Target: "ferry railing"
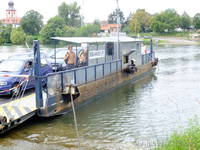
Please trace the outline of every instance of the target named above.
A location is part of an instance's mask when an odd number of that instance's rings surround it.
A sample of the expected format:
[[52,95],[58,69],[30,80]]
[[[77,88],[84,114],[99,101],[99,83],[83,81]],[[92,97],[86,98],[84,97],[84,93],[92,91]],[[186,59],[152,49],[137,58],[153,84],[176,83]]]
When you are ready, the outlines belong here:
[[155,57],[155,52],[151,53],[143,54],[142,57],[142,65],[146,64],[152,61]]
[[67,70],[50,74],[46,76],[47,90],[47,98],[53,97],[57,95],[60,95],[60,92],[63,92],[65,84],[66,85],[74,84],[76,85],[80,85],[93,81],[97,81],[95,80],[101,79],[108,75],[116,72],[121,70],[122,68],[122,60],[117,60],[105,63],[88,66],[81,67],[69,70]]

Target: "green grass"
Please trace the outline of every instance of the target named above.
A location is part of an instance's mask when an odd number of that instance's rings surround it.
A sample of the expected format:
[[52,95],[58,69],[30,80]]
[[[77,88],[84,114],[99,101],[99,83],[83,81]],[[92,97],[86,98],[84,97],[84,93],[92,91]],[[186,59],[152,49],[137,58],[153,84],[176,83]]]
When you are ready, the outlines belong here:
[[189,128],[184,131],[180,133],[175,132],[175,133],[172,134],[168,141],[166,141],[166,143],[155,148],[155,150],[200,150],[200,125],[192,124]]

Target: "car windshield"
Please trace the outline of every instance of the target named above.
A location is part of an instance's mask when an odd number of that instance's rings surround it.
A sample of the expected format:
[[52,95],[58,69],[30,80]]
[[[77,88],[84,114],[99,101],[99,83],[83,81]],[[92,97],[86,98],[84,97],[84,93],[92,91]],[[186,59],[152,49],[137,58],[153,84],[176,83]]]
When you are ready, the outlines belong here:
[[4,62],[0,63],[0,72],[15,72],[19,71],[22,66],[23,66],[24,62],[19,60],[5,60],[7,61],[2,61]]

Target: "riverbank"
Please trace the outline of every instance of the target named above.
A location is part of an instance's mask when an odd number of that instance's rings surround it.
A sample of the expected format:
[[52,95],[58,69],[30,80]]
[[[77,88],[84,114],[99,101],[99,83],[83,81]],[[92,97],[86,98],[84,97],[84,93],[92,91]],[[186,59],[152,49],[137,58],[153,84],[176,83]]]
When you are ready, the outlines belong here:
[[159,45],[163,45],[167,44],[172,45],[196,45],[200,44],[199,42],[200,41],[187,39],[183,37],[168,37],[162,36],[164,37],[156,37],[153,39],[157,41]]
[[191,39],[191,34],[196,33],[194,32],[180,32],[164,33],[157,33],[151,32],[153,33],[141,33],[136,35],[135,33],[131,33],[127,35],[135,37],[139,36],[142,37],[153,37],[153,38],[156,43],[156,44],[161,45],[167,45],[165,44],[172,45],[199,45],[200,43],[200,38],[199,40],[197,39]]
[[193,124],[188,128],[184,130],[185,131],[179,133],[175,132],[174,132],[166,142],[166,143],[155,148],[155,150],[199,150],[200,148],[200,128],[199,124],[197,124],[199,125]]

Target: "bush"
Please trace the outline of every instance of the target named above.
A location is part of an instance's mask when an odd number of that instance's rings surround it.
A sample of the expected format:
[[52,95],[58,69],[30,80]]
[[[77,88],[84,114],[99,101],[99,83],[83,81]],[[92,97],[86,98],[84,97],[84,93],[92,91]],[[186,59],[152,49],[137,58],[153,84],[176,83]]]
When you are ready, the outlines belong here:
[[11,35],[11,42],[14,44],[25,44],[26,35],[23,30],[23,29],[19,27],[20,28],[16,28],[12,30]]

